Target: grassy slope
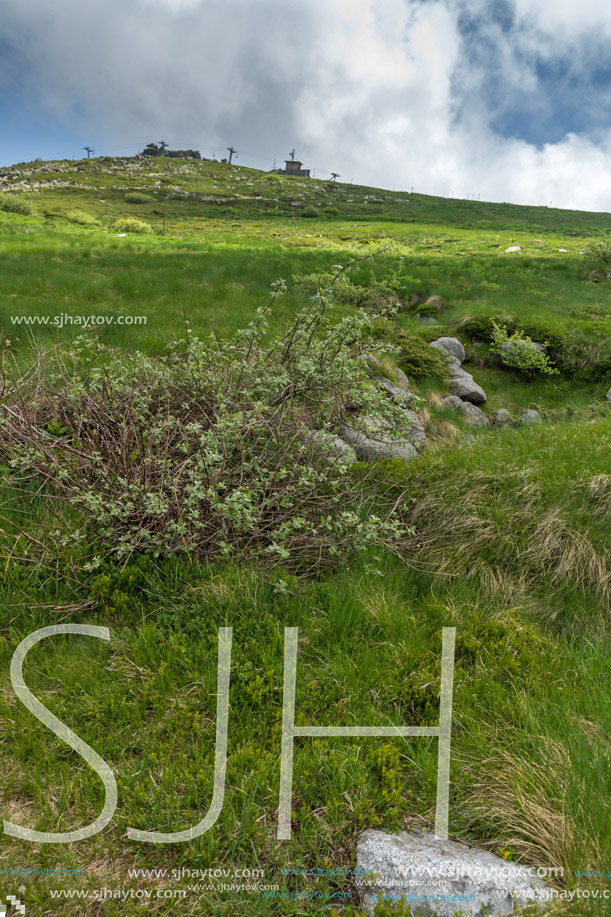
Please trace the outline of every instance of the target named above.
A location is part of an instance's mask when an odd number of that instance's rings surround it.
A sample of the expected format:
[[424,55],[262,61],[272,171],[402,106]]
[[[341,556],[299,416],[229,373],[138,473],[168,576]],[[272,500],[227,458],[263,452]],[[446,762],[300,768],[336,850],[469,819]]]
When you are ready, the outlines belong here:
[[[458,630],[450,833],[536,864],[564,866],[569,887],[578,883],[573,870],[609,869],[611,842],[607,813],[609,793],[609,551],[611,547],[611,413],[601,397],[607,382],[558,377],[530,383],[497,368],[471,346],[472,371],[490,393],[490,409],[540,407],[550,420],[543,428],[472,433],[438,407],[444,386],[429,378],[419,384],[430,415],[431,449],[406,472],[412,498],[404,510],[424,538],[408,569],[388,560],[383,579],[364,569],[341,571],[327,582],[295,585],[286,599],[249,571],[195,569],[176,563],[93,573],[81,598],[96,601],[68,618],[111,627],[112,644],[62,639],[32,652],[25,675],[35,692],[111,764],[119,783],[119,806],[112,827],[94,839],[67,847],[0,840],[0,868],[83,868],[79,877],[0,877],[0,889],[10,893],[23,883],[27,902],[40,915],[144,913],[144,906],[51,901],[49,888],[154,887],[126,874],[134,866],[262,868],[266,881],[298,896],[264,900],[257,894],[189,891],[182,914],[327,914],[330,900],[305,898],[311,892],[357,892],[349,880],[282,880],[282,867],[350,867],[357,833],[364,827],[431,823],[435,794],[436,742],[424,740],[300,740],[295,757],[294,840],[286,846],[275,842],[282,673],[282,627],[300,625],[298,707],[303,723],[432,723],[436,719],[441,626],[455,624]],[[105,163],[93,160],[60,177],[93,186],[45,190],[34,196],[35,215],[0,214],[3,321],[12,349],[25,361],[30,350],[26,333],[16,332],[9,315],[145,314],[146,328],[103,327],[99,336],[118,345],[150,349],[183,332],[185,314],[194,330],[229,333],[246,323],[277,277],[313,272],[370,252],[380,253],[354,275],[397,276],[403,289],[443,295],[450,303],[435,325],[420,325],[407,313],[396,318],[400,326],[428,339],[455,330],[466,316],[491,314],[539,321],[595,345],[611,337],[609,286],[589,283],[580,250],[611,225],[610,216],[456,201],[296,180],[210,163],[157,162],[131,176],[118,160],[115,175],[94,170]],[[75,601],[67,580],[14,565],[9,565],[2,591],[0,715],[15,737],[3,750],[3,804],[8,817],[41,830],[65,830],[94,818],[101,805],[101,788],[94,774],[19,706],[10,689],[7,666],[17,642],[37,627],[62,619],[52,608]],[[123,837],[127,826],[176,828],[197,822],[209,803],[212,779],[216,630],[227,623],[235,627],[227,795],[218,825],[196,842],[171,848],[130,844]],[[111,223],[128,214],[158,225],[165,204],[169,234],[116,238]],[[291,200],[339,210],[313,220],[291,215]],[[304,295],[292,288],[274,316],[279,328]],[[128,205],[124,195],[133,188],[154,194],[155,203]],[[74,334],[77,326],[37,330],[49,343]],[[171,187],[222,200],[165,199]],[[99,223],[84,227],[65,218],[78,209]],[[516,242],[523,253],[508,256],[498,248]],[[566,913],[601,913],[583,902]],[[20,168],[40,178],[48,163]],[[145,913],[168,913],[166,904],[154,901]]]

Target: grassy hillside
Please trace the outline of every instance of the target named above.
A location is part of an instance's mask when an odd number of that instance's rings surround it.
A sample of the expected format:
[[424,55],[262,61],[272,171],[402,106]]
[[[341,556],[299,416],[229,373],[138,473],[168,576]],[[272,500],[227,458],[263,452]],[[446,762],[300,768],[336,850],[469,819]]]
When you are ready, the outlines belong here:
[[[34,648],[23,671],[32,691],[110,764],[118,783],[118,807],[111,823],[98,836],[63,846],[0,837],[0,892],[19,896],[39,915],[166,914],[172,894],[186,893],[177,906],[184,915],[359,915],[358,889],[351,875],[358,833],[369,826],[395,830],[434,821],[437,756],[436,739],[300,739],[295,746],[292,842],[276,842],[282,708],[284,626],[300,627],[296,722],[320,725],[435,725],[438,715],[442,626],[457,626],[449,834],[530,865],[564,869],[557,889],[603,891],[611,859],[609,736],[611,620],[611,401],[611,287],[605,260],[611,215],[452,200],[273,175],[225,164],[174,160],[96,159],[82,162],[28,163],[0,171],[0,230],[3,405],[19,373],[37,425],[72,458],[65,475],[77,481],[79,449],[102,431],[117,448],[116,476],[132,483],[151,443],[117,422],[115,395],[145,399],[149,379],[173,382],[171,358],[214,331],[216,355],[205,370],[227,381],[226,400],[235,376],[221,374],[243,330],[271,301],[264,341],[283,334],[340,265],[352,265],[331,289],[327,334],[363,309],[374,318],[371,339],[409,376],[427,432],[428,448],[408,465],[395,462],[350,471],[353,488],[367,487],[354,528],[389,498],[408,536],[392,554],[374,542],[357,557],[345,553],[307,575],[287,563],[247,562],[229,550],[218,555],[142,549],[116,557],[91,502],[76,506],[59,476],[9,462],[3,425],[3,488],[0,603],[0,719],[10,739],[0,746],[3,817],[40,831],[66,831],[94,820],[103,803],[102,784],[93,771],[19,704],[9,680],[10,659],[18,643],[37,628],[64,621],[109,627],[111,642],[59,636]],[[157,845],[129,841],[127,828],[175,831],[197,823],[211,803],[214,770],[218,628],[233,626],[227,777],[223,810],[213,829],[190,843]],[[449,333],[467,348],[465,367],[487,391],[486,413],[509,409],[510,425],[472,428],[441,402],[449,386],[427,343]],[[531,375],[503,366],[491,345],[492,321],[544,343],[557,373]],[[52,411],[67,377],[77,392],[104,391],[98,424]],[[555,914],[603,914],[601,899],[559,900]],[[182,431],[186,444],[207,403],[199,392]],[[242,882],[235,870],[260,870],[257,890],[222,888]],[[530,427],[518,420],[526,407],[541,411],[544,423]],[[182,869],[226,869],[225,878],[194,878]],[[81,363],[67,348],[77,337],[87,358]],[[312,336],[312,350],[324,365],[324,341]],[[124,890],[125,900],[98,896],[101,889]],[[63,361],[64,381],[52,376],[55,358]],[[286,875],[298,869],[327,871],[320,875]],[[287,282],[281,297],[270,290],[278,279]],[[256,462],[246,450],[244,477]]]

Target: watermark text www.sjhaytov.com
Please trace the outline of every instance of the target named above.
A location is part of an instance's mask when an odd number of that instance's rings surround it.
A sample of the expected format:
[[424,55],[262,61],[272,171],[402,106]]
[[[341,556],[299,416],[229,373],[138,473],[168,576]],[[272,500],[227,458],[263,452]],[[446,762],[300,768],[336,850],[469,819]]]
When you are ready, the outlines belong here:
[[117,315],[73,315],[64,313],[56,316],[45,315],[29,316],[10,316],[11,325],[40,326],[48,326],[61,329],[68,326],[76,326],[82,328],[97,326],[119,325],[123,326],[142,325],[147,325],[147,316]]

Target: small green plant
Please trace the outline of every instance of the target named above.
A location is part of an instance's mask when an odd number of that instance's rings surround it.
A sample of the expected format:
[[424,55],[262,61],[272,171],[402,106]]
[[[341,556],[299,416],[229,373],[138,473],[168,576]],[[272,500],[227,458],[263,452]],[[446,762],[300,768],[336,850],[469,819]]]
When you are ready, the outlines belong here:
[[21,197],[2,193],[0,196],[0,210],[11,213],[26,215],[31,215],[34,213],[34,209],[30,201],[26,200]]
[[447,377],[447,365],[441,354],[418,336],[405,331],[394,324],[389,322],[380,322],[376,325],[375,333],[379,336],[388,340],[396,349],[396,362],[400,369],[404,371],[409,379],[420,379],[430,376],[443,380]]
[[65,218],[70,222],[85,226],[91,226],[98,225],[98,222],[92,214],[79,210],[73,210],[66,213]]
[[371,274],[362,282],[356,283],[343,275],[336,279],[331,272],[325,272],[318,274],[305,275],[295,278],[297,287],[315,295],[322,290],[332,298],[333,302],[342,305],[362,309],[369,313],[376,314],[387,313],[398,309],[400,302],[393,284],[387,280],[378,280]]
[[516,332],[510,335],[505,326],[501,326],[494,322],[491,349],[497,355],[504,366],[517,370],[529,376],[539,373],[550,375],[558,374],[559,370],[554,366],[545,352],[547,341],[538,346],[528,335],[522,335]]
[[137,204],[142,204],[154,202],[156,200],[153,196],[146,193],[138,192],[131,192],[126,194],[124,199],[126,203]]
[[114,228],[117,232],[146,234],[147,233],[152,233],[152,227],[147,223],[136,218],[130,217],[126,217],[117,219],[114,224]]
[[320,211],[313,205],[306,205],[301,212],[301,216],[307,218],[316,218],[320,216]]

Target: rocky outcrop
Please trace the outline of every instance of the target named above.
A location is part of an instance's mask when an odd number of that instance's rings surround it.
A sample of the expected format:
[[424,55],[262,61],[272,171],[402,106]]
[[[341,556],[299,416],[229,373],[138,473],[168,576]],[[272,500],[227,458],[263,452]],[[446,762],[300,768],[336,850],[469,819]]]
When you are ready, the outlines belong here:
[[355,450],[348,443],[338,436],[330,432],[318,430],[308,432],[305,440],[317,447],[319,452],[323,453],[332,458],[336,458],[341,460],[347,464],[353,464],[357,459]]
[[477,384],[472,376],[463,369],[461,365],[465,358],[464,346],[457,338],[447,337],[441,337],[429,344],[446,357],[450,379],[450,389],[452,394],[463,400],[477,405],[487,402],[487,397],[482,387]]
[[465,422],[470,425],[483,427],[489,425],[490,421],[486,414],[478,407],[470,402],[464,401],[455,395],[450,395],[443,399],[443,405],[454,409],[460,412]]
[[483,404],[487,401],[487,397],[482,387],[477,384],[471,375],[460,368],[456,370],[452,367],[450,367],[451,382],[450,387],[451,392],[458,397],[475,405]]
[[463,363],[466,357],[464,346],[457,338],[449,337],[441,337],[431,343],[430,346],[446,354],[450,354],[452,356],[461,364]]
[[414,916],[454,917],[458,912],[464,916],[485,914],[490,917],[512,914],[529,905],[538,905],[537,913],[543,913],[551,899],[549,889],[541,879],[531,876],[527,867],[506,861],[491,853],[450,840],[440,840],[430,832],[413,831],[393,835],[370,829],[362,835],[357,845],[356,879],[367,917],[372,917],[380,897],[396,905],[403,898]]
[[406,440],[392,440],[388,434],[379,433],[376,438],[368,437],[363,432],[343,424],[338,431],[342,440],[353,448],[359,461],[370,462],[381,461],[387,459],[397,459],[408,462],[414,459],[418,454],[414,445]]

